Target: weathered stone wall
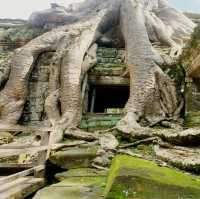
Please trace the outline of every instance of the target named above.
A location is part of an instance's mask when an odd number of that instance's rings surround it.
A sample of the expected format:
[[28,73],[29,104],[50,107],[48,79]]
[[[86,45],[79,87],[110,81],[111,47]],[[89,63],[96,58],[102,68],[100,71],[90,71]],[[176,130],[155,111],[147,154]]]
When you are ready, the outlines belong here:
[[80,126],[81,129],[91,132],[98,130],[101,130],[110,128],[114,127],[121,118],[121,116],[119,115],[111,115],[113,114],[107,115],[102,115],[94,114],[92,115],[85,115],[82,120]]
[[30,78],[29,83],[29,95],[28,93],[27,101],[25,105],[23,114],[21,119],[21,123],[26,124],[33,125],[37,125],[41,124],[41,121],[45,120],[45,116],[44,107],[45,100],[48,94],[49,73],[49,67],[51,59],[53,55],[53,53],[49,52],[51,53],[46,53],[41,55],[38,59],[38,61],[35,65]]
[[[20,123],[24,124],[33,125],[38,125],[42,123],[40,122],[45,120],[44,103],[48,93],[49,71],[49,67],[53,53],[46,53],[41,55],[38,60],[33,69],[29,83],[29,93],[22,117],[21,118]],[[125,49],[106,48],[100,47],[97,52],[97,59],[98,61],[96,65],[90,70],[89,75],[89,84],[100,85],[114,85],[129,86],[129,76],[123,76],[126,70],[125,59]],[[171,76],[171,78],[175,80],[181,76],[177,76],[177,69],[172,67],[173,68],[165,71]],[[84,130],[90,128],[90,123],[88,119],[85,119],[84,126],[82,122]],[[106,125],[112,126],[113,119],[111,116],[110,119],[105,121]],[[2,54],[2,59],[7,56],[5,50]],[[102,122],[96,122],[103,124],[104,119],[102,119]],[[94,126],[95,122],[92,122]]]
[[126,67],[124,61],[125,63],[125,51],[124,49],[108,48],[104,48],[100,47],[97,51],[97,63],[92,69],[90,72],[90,74],[99,75],[120,75],[117,73],[115,74],[115,71],[118,70],[122,70]]
[[[29,93],[26,104],[25,105],[23,114],[19,122],[23,124],[38,124],[45,118],[44,111],[44,101],[47,95],[48,89],[49,73],[49,69],[50,59],[53,53],[46,53],[41,55],[36,63],[32,72],[28,87]],[[5,67],[6,67],[3,63],[15,49],[21,47],[34,38],[49,30],[38,28],[34,28],[27,25],[26,21],[20,20],[12,20],[8,19],[2,20],[0,18],[0,78],[4,75]]]
[[119,66],[123,65],[125,60],[124,61],[125,57],[125,51],[124,49],[108,48],[99,47],[97,51],[97,59],[98,65],[102,65],[107,66],[111,64],[113,65],[111,66]]
[[[35,65],[30,78],[29,83],[29,93],[27,99],[27,101],[25,105],[23,114],[20,120],[20,123],[28,125],[38,125],[42,123],[40,122],[45,120],[44,104],[48,93],[49,71],[49,67],[53,53],[45,53],[38,58],[38,62]],[[124,50],[119,50],[112,48],[99,48],[97,53],[98,61],[97,65],[93,68],[91,73],[96,76],[101,75],[105,75],[106,72],[108,76],[109,75],[120,75],[124,67],[125,67],[124,62]],[[113,119],[111,116],[111,121],[106,120],[106,124],[109,126]],[[89,128],[86,124],[86,119],[84,123],[83,128]],[[114,70],[116,73],[116,68],[119,72],[114,74],[113,73]],[[104,123],[99,122],[102,124]]]
[[[98,62],[94,68],[89,72],[89,84],[94,85],[99,85],[108,86],[112,85],[117,86],[129,86],[129,75],[125,73],[127,69],[125,63],[125,49],[103,48],[99,48],[97,52],[97,58]],[[170,66],[163,66],[162,68],[165,73],[173,80],[176,86],[177,90],[177,94],[179,103],[183,100],[184,96],[185,76],[185,72],[183,67],[179,64],[174,63]],[[102,126],[107,126],[112,127],[113,121],[114,116],[106,118],[104,121],[104,115],[99,115],[97,120],[93,118],[95,118],[94,114],[84,118],[82,122],[81,127],[88,130],[95,129],[95,125],[99,129],[104,127]],[[167,50],[162,48],[162,51]],[[120,117],[120,115],[117,116]]]
[[92,84],[97,84],[102,85],[100,84],[109,85],[129,85],[129,78],[123,77],[122,76],[126,69],[125,60],[125,50],[123,49],[109,48],[104,48],[100,47],[97,51],[97,64],[90,70],[89,75],[89,83]]

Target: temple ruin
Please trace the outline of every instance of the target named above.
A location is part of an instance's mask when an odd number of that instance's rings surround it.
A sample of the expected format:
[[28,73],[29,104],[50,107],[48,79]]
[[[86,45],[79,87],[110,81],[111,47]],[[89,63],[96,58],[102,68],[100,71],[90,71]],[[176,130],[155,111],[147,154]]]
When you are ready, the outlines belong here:
[[[13,198],[20,199],[31,197],[35,199],[98,199],[102,198],[115,199],[135,198],[158,199],[176,199],[178,193],[182,199],[186,199],[190,196],[197,199],[200,193],[199,182],[200,161],[199,157],[200,135],[200,62],[199,55],[200,33],[199,29],[200,19],[200,14],[194,13],[181,13],[170,6],[167,0],[143,0],[139,2],[135,0],[87,0],[82,3],[73,4],[66,8],[53,3],[49,9],[32,13],[28,21],[22,20],[0,20],[0,177],[0,199],[7,199]],[[196,175],[187,174],[183,172],[185,171]]]

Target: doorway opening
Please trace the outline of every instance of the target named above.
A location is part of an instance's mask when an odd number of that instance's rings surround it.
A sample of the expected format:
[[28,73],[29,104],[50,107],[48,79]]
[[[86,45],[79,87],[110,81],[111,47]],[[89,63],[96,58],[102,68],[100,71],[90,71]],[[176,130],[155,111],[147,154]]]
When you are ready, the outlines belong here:
[[92,113],[117,114],[121,114],[128,100],[129,96],[129,86],[111,86],[105,85],[101,86],[97,85],[91,85],[89,91],[89,96],[88,108],[87,112]]

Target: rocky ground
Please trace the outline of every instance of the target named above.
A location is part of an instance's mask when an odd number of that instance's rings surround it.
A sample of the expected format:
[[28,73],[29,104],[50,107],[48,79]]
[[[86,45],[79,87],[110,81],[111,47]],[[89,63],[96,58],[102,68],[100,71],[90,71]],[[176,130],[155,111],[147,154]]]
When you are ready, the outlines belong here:
[[[69,138],[67,133],[65,139],[59,146],[52,150],[48,166],[51,172],[47,168],[47,176],[54,176],[51,180],[50,185],[38,192],[33,199],[52,199],[56,198],[60,199],[64,199],[68,198],[72,199],[85,198],[89,199],[104,198],[106,194],[108,199],[114,198],[118,199],[144,197],[144,198],[153,199],[158,196],[164,198],[163,193],[157,192],[163,187],[165,194],[169,194],[171,199],[176,199],[176,194],[179,193],[183,199],[187,199],[189,194],[193,198],[197,199],[200,191],[198,187],[200,180],[198,176],[200,170],[199,149],[200,129],[197,128],[184,130],[180,130],[162,129],[162,130],[145,128],[143,131],[136,130],[124,135],[120,132],[115,130],[87,133],[87,137],[89,136],[99,138],[93,141],[88,141],[80,139]],[[15,135],[5,132],[0,135],[1,144],[11,145],[39,145],[39,143],[30,133],[20,133]],[[2,162],[8,161],[17,162],[21,161],[30,162],[35,154],[31,156],[15,157],[8,160],[2,158]],[[152,184],[153,191],[149,190],[150,186],[147,182]]]
[[[199,155],[200,151],[198,145],[200,137],[200,129],[197,128],[184,130],[176,130],[166,129],[162,130],[145,128],[145,129],[132,132],[124,135],[114,129],[107,131],[88,133],[88,135],[99,138],[93,141],[85,141],[81,139],[71,139],[66,133],[65,140],[56,149],[52,150],[50,158],[50,164],[51,172],[47,171],[47,175],[54,175],[53,181],[51,180],[50,185],[38,192],[33,199],[55,199],[53,198],[64,199],[68,198],[72,199],[85,198],[89,199],[104,198],[107,194],[107,198],[114,199],[136,198],[140,197],[144,198],[153,199],[159,197],[165,198],[166,193],[172,199],[177,199],[175,195],[180,194],[182,199],[186,199],[189,197],[197,199],[200,192],[199,187],[200,178],[198,176],[200,169],[200,164]],[[29,134],[19,134],[14,136],[8,133],[3,133],[1,136],[2,143],[8,144],[9,142],[14,145],[19,144],[40,144]],[[164,193],[157,191],[164,188]],[[149,184],[152,184],[152,191]],[[14,160],[19,161],[19,159]]]

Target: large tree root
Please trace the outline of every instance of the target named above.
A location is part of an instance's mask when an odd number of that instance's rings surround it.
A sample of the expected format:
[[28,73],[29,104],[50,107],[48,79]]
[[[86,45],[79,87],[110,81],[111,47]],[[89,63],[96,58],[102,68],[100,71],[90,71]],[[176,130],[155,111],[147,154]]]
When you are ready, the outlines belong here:
[[184,170],[199,174],[200,168],[200,161],[199,156],[200,150],[197,148],[175,147],[165,148],[167,147],[162,147],[158,145],[157,144],[154,148],[155,153],[157,157],[158,158],[170,164],[171,165]]
[[118,131],[119,134],[127,139],[134,140],[146,139],[147,138],[158,137],[164,141],[174,145],[185,146],[198,146],[200,142],[200,129],[189,129],[185,130],[169,129],[163,129],[145,128],[141,128],[139,129],[132,129],[132,130],[128,132],[122,131]]
[[69,138],[80,139],[78,140],[93,141],[98,140],[99,136],[94,134],[95,133],[89,133],[81,130],[77,128],[69,128],[65,130],[64,135],[65,137]]
[[[148,30],[145,25],[145,18],[143,14],[143,8],[140,4],[135,1],[126,0],[122,7],[122,25],[123,34],[125,39],[127,54],[127,62],[129,69],[131,82],[130,83],[130,97],[128,102],[126,106],[126,116],[119,122],[117,126],[120,130],[124,131],[128,131],[133,128],[139,128],[138,122],[143,116],[149,122],[154,124],[172,116],[178,106],[176,96],[176,91],[175,87],[171,81],[162,71],[156,64],[154,59],[155,55],[152,50],[152,46],[149,40],[148,35]],[[170,39],[169,35],[164,35],[165,37]],[[134,8],[135,12],[131,12]],[[131,26],[132,23],[135,26]]]

